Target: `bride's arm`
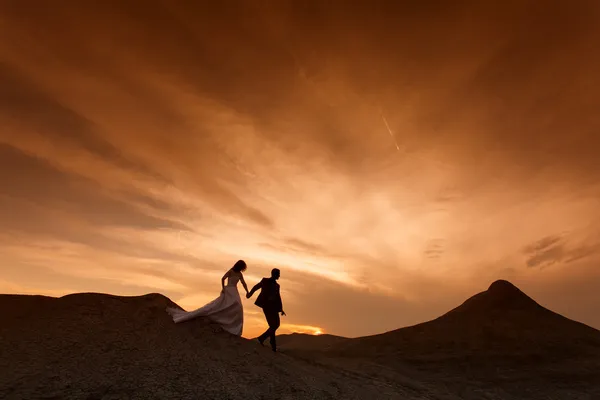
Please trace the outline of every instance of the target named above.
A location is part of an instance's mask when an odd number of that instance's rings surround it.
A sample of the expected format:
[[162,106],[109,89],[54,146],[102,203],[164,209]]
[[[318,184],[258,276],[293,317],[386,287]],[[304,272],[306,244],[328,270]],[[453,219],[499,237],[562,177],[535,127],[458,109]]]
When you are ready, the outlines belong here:
[[248,299],[249,298],[253,295],[253,293],[262,287],[263,281],[264,279],[262,280],[254,286],[251,290],[247,295]]
[[243,277],[243,275],[244,274],[240,273],[240,281],[246,292],[247,295],[248,293],[248,288],[246,283]]
[[231,272],[231,270],[230,270],[226,272],[224,276],[223,276],[221,280],[222,286],[222,290],[224,290],[225,285],[225,281],[229,276]]

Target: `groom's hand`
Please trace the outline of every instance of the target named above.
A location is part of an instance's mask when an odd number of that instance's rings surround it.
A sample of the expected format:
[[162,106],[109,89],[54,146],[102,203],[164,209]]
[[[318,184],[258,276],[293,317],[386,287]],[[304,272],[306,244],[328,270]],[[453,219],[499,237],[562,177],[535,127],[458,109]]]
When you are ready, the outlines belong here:
[[246,299],[247,297],[249,299],[251,296],[252,295],[248,292],[246,295]]
[[284,316],[286,316],[286,313],[283,311],[281,311],[281,315]]

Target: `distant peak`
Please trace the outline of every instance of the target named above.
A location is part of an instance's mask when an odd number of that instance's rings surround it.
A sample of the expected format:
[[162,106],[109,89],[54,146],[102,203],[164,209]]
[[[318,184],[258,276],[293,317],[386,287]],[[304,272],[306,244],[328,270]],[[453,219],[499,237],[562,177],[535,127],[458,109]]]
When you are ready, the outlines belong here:
[[501,292],[511,291],[515,291],[520,292],[520,290],[514,285],[508,281],[506,280],[496,280],[496,281],[492,283],[488,289],[488,291],[492,292],[503,291]]
[[458,315],[466,313],[475,314],[482,314],[487,315],[492,311],[515,309],[531,309],[539,307],[536,302],[511,283],[505,280],[497,280],[491,284],[487,291],[482,292],[468,299],[460,306],[448,313],[452,315]]
[[510,304],[533,304],[536,302],[533,300],[513,284],[505,280],[497,280],[491,284],[486,293],[488,298],[493,300],[494,303]]

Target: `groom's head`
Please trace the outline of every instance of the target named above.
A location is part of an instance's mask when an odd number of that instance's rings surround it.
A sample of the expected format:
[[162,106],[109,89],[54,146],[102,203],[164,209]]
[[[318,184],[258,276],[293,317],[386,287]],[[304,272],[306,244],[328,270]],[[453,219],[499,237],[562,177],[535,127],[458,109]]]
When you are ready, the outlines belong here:
[[276,268],[273,268],[271,272],[271,277],[276,280],[279,279],[280,275],[280,270]]

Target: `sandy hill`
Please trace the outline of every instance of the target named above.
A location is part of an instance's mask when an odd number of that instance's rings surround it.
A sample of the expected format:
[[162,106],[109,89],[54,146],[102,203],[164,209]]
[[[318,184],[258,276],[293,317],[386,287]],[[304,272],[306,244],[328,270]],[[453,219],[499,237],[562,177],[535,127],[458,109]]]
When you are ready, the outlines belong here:
[[379,335],[350,339],[327,335],[317,336],[291,335],[280,338],[282,353],[276,354],[252,341],[230,335],[208,321],[199,319],[175,326],[164,310],[175,303],[156,293],[132,298],[90,293],[69,295],[59,298],[36,296],[0,295],[0,399],[357,399],[600,399],[600,332],[545,309],[508,282],[500,281],[455,309],[433,321]]
[[320,351],[333,350],[343,343],[352,340],[345,337],[327,334],[315,335],[297,333],[278,335],[278,343],[281,348],[282,345],[285,350],[306,351]]
[[529,361],[539,362],[542,358],[546,361],[562,361],[566,359],[600,351],[600,331],[566,318],[543,307],[507,281],[496,281],[485,291],[470,298],[458,307],[432,321],[382,334],[340,342],[333,350],[347,354],[364,354],[382,356],[401,356],[405,359],[424,360],[468,357],[472,362],[476,357],[488,360],[492,357],[521,363]]
[[405,359],[428,361],[449,358],[468,359],[472,362],[479,359],[486,362],[492,357],[497,361],[516,362],[565,361],[572,357],[576,358],[594,353],[600,355],[600,331],[580,323],[568,319],[541,306],[515,286],[506,281],[496,281],[487,290],[472,297],[453,310],[432,321],[382,334],[340,342],[333,350],[347,354],[394,357],[401,356]]
[[276,354],[252,341],[230,335],[206,320],[198,319],[175,326],[164,309],[175,304],[158,293],[133,298],[87,293],[56,298],[37,296],[0,295],[0,399],[266,399],[364,399],[377,394],[378,398],[400,399],[442,398],[433,391],[419,386],[410,386],[348,374],[342,371],[296,359],[284,354]]
[[321,342],[318,337],[285,337],[279,341],[281,348],[298,357],[308,357],[329,365],[350,365],[364,373],[410,376],[423,381],[442,383],[452,391],[462,393],[463,397],[468,397],[462,390],[468,387],[467,393],[482,391],[487,393],[492,386],[498,398],[575,398],[590,399],[592,392],[600,397],[600,331],[566,318],[543,307],[509,282],[501,280],[493,283],[487,290],[468,299],[462,305],[431,321],[381,334],[351,339],[337,338],[332,342]]

